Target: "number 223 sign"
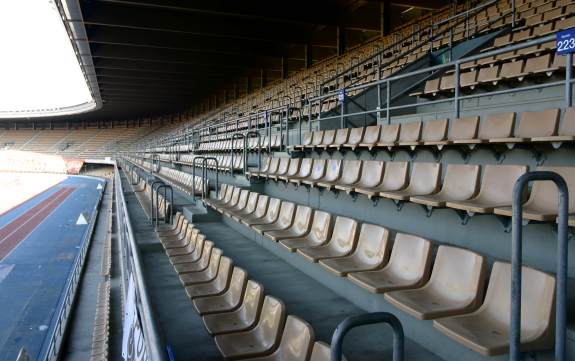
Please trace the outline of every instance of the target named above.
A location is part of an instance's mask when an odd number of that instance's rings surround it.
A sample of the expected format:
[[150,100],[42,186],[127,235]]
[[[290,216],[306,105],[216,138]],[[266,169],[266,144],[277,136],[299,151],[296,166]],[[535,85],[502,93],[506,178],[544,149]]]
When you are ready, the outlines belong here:
[[556,43],[557,49],[557,55],[564,55],[568,53],[572,53],[575,52],[575,28],[571,28],[557,33],[556,39],[557,45]]

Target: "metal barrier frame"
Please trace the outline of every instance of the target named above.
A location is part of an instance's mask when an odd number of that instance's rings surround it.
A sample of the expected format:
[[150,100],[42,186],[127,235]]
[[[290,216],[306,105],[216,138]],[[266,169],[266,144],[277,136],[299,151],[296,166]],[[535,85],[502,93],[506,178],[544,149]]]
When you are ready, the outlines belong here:
[[[159,212],[159,203],[160,189],[164,190],[163,198],[164,196],[164,223],[171,223],[171,216],[173,204],[173,190],[172,185],[162,184],[157,187],[155,195],[156,195],[156,204],[158,208],[156,217],[154,221],[155,223],[155,228],[158,228],[160,215]],[[170,204],[168,207],[167,196],[167,190],[171,191],[170,192]]]

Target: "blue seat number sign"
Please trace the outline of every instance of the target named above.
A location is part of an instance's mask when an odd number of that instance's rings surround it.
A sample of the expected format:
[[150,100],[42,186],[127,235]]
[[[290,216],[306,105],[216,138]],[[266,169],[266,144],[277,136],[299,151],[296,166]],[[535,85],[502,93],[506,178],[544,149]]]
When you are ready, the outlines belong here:
[[572,53],[575,52],[575,28],[571,28],[557,33],[556,38],[557,55],[564,55],[568,53]]
[[341,88],[338,92],[338,100],[340,101],[344,101],[345,97],[345,91],[342,89]]

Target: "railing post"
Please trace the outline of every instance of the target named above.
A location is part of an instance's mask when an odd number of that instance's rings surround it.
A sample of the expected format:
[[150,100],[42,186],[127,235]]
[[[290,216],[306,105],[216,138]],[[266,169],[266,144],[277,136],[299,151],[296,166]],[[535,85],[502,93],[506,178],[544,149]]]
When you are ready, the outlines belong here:
[[565,85],[565,102],[566,108],[568,108],[572,106],[572,86],[571,82],[573,69],[573,55],[572,53],[568,53],[564,56],[566,57],[565,62],[566,60]]
[[460,64],[458,60],[455,64],[454,85],[455,92],[454,95],[454,119],[460,118]]
[[391,81],[387,79],[386,84],[386,120],[387,124],[390,124],[391,123],[390,116],[390,110],[391,92],[391,88],[390,90],[391,85]]
[[510,348],[510,360],[517,361],[521,359],[520,343],[521,339],[521,308],[522,268],[522,225],[523,191],[530,181],[553,181],[557,187],[559,195],[557,257],[556,273],[557,277],[555,315],[555,361],[565,361],[566,344],[566,317],[567,313],[566,306],[567,273],[568,255],[568,189],[565,181],[558,173],[547,171],[536,171],[524,174],[518,179],[513,188],[512,227],[511,282]]
[[516,24],[516,1],[514,0],[511,1],[512,11],[512,28],[515,28]]

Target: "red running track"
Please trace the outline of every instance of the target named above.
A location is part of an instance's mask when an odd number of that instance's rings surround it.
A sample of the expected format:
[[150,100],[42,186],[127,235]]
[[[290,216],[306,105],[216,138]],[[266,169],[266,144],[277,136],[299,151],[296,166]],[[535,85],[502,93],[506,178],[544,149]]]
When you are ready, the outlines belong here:
[[0,261],[7,255],[22,241],[58,207],[75,189],[74,187],[63,187],[38,204],[15,219],[0,230]]

